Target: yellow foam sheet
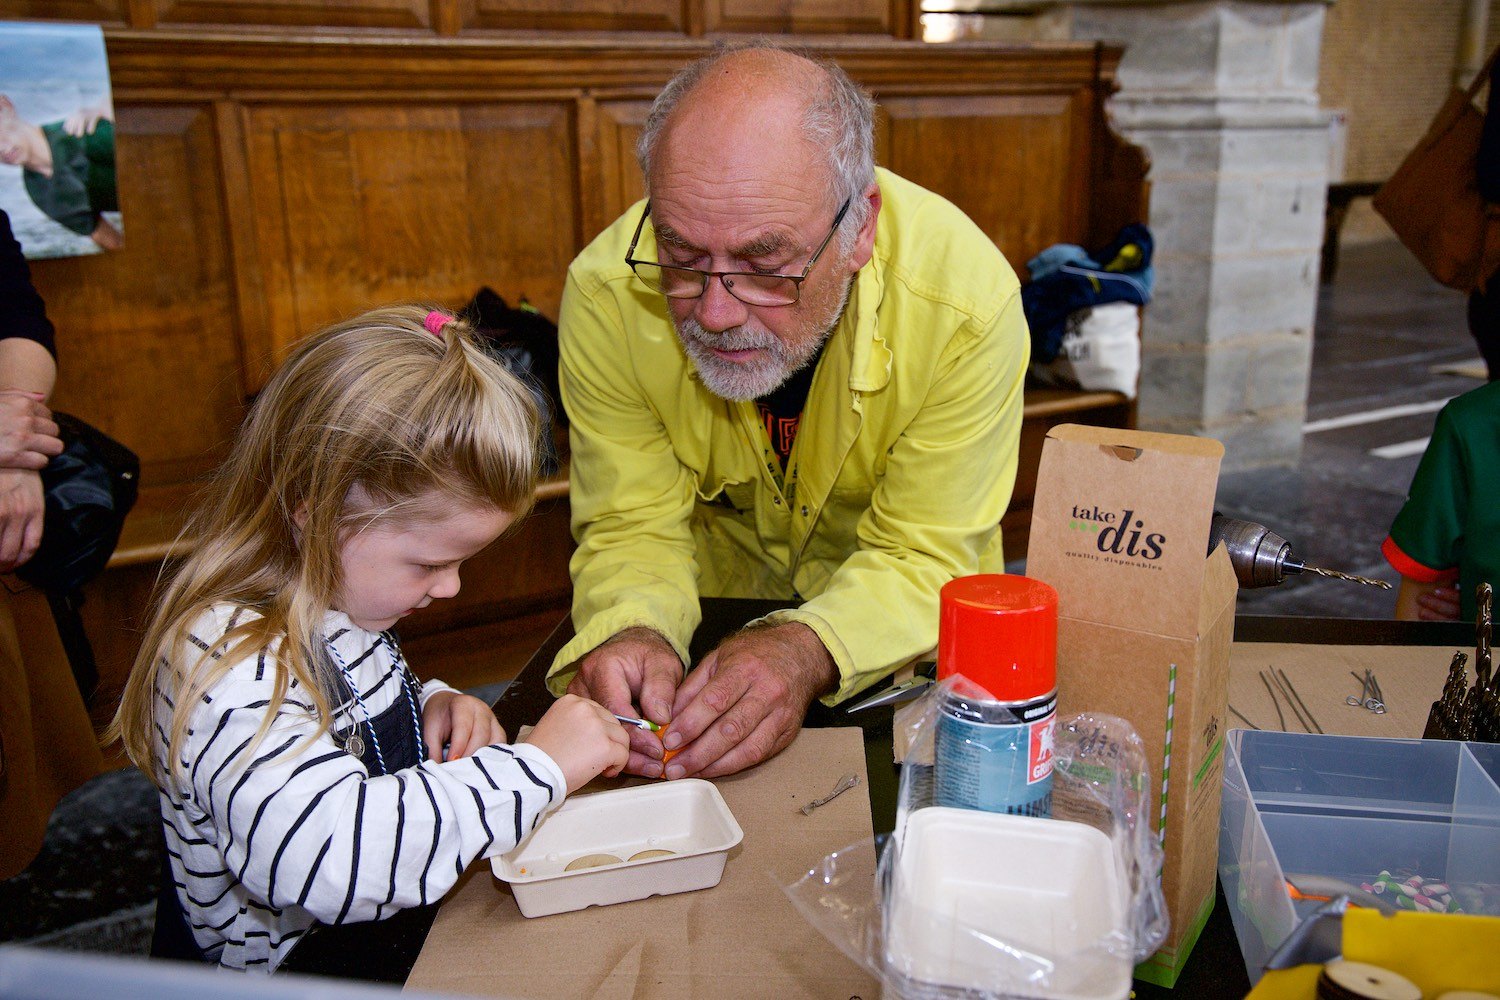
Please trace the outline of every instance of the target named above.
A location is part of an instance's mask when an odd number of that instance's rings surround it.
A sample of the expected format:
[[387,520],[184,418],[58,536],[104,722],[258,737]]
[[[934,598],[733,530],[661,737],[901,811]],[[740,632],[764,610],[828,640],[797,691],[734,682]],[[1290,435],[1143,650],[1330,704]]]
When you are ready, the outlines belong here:
[[[744,832],[743,842],[730,852],[721,882],[712,888],[530,919],[521,916],[507,885],[494,877],[489,861],[475,863],[443,904],[406,986],[414,990],[485,996],[654,1000],[661,998],[823,998],[879,995],[879,985],[802,918],[781,889],[829,854],[873,836],[863,738],[859,728],[804,729],[786,751],[753,769],[714,781]],[[859,785],[804,817],[799,807],[825,794],[848,772],[858,775]]]
[[[1388,917],[1371,910],[1351,909],[1343,918],[1344,956],[1350,960],[1370,963],[1403,975],[1422,989],[1424,998],[1436,998],[1446,991],[1466,989],[1500,994],[1500,918],[1404,912]],[[1320,966],[1302,966],[1266,974],[1249,996],[1249,1000],[1315,1000]]]

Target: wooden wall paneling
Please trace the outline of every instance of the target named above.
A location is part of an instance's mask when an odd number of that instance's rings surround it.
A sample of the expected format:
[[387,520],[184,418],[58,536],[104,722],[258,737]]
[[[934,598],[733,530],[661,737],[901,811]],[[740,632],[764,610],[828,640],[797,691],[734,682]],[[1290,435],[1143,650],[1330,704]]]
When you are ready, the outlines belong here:
[[467,301],[482,283],[489,285],[513,303],[523,296],[550,318],[557,318],[567,267],[580,248],[577,180],[579,168],[574,107],[569,101],[538,101],[499,105],[476,105],[462,111],[463,133],[467,141],[470,181],[465,209],[472,232],[470,241],[474,254],[458,280],[456,305]]
[[127,23],[125,5],[127,0],[0,0],[0,20],[47,20],[80,21],[110,25]]
[[566,267],[576,249],[575,191],[571,180],[576,170],[571,110],[564,101],[543,101],[485,105],[257,107],[249,112],[248,141],[258,247],[275,248],[264,271],[272,349],[279,357],[289,343],[329,322],[380,303],[418,301],[460,306],[483,284],[514,301],[523,295],[544,312],[555,317]]
[[154,105],[117,108],[118,176],[125,235],[124,250],[94,256],[33,262],[33,276],[58,330],[60,371],[54,405],[93,421],[135,450],[142,457],[142,488],[187,481],[213,465],[241,416],[240,366],[213,114],[211,107]]
[[337,3],[329,3],[324,0],[154,0],[157,25],[218,25],[296,27],[389,28],[431,28],[430,0],[341,0]]
[[701,38],[704,34],[705,27],[704,0],[680,0],[683,12],[683,30],[686,35],[693,38]]
[[601,165],[602,184],[599,193],[597,213],[588,219],[585,243],[613,222],[628,208],[645,195],[645,185],[635,153],[635,145],[650,107],[650,100],[614,100],[597,102],[595,140]]
[[434,32],[441,36],[454,36],[461,32],[467,20],[471,18],[473,5],[471,0],[429,0],[431,22]]
[[577,196],[578,200],[578,230],[575,236],[576,245],[582,248],[597,230],[596,221],[603,216],[605,200],[604,190],[608,173],[599,144],[598,106],[592,94],[585,93],[580,95],[575,105],[575,145],[578,152]]
[[1110,128],[1100,99],[1096,105],[1094,174],[1091,186],[1089,246],[1101,246],[1113,239],[1121,227],[1130,223],[1147,221],[1150,190],[1149,176],[1150,164],[1149,154],[1145,149],[1128,143]]
[[242,392],[247,400],[262,388],[273,370],[274,353],[265,306],[265,290],[262,274],[262,257],[257,248],[254,224],[254,209],[247,163],[245,107],[238,102],[219,100],[214,105],[227,218],[227,234],[231,253],[235,308],[238,320]]
[[158,11],[155,0],[126,0],[128,22],[132,28],[152,28],[156,27]]
[[921,22],[921,0],[890,0],[892,35],[896,38],[906,40],[921,40],[922,35]]
[[891,0],[702,0],[705,32],[820,34],[893,34],[893,13]]
[[1074,94],[883,96],[888,164],[898,173],[951,199],[994,240],[1018,271],[1029,257],[1054,242],[1077,242],[1085,236],[1087,218],[1075,189],[1088,183],[1090,172],[1086,147],[1075,143],[1076,118]]
[[463,0],[466,8],[463,25],[466,29],[602,31],[637,31],[682,32],[684,28],[683,0]]

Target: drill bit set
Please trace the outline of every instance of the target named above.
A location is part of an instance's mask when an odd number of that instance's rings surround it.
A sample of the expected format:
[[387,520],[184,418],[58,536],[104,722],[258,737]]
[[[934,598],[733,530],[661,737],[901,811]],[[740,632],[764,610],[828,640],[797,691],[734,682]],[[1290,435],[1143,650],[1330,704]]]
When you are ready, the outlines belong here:
[[1464,651],[1455,652],[1440,698],[1433,703],[1423,735],[1423,739],[1442,739],[1500,743],[1500,677],[1492,669],[1493,593],[1490,583],[1479,584],[1477,594],[1475,676],[1474,684],[1469,686],[1466,668],[1468,657]]

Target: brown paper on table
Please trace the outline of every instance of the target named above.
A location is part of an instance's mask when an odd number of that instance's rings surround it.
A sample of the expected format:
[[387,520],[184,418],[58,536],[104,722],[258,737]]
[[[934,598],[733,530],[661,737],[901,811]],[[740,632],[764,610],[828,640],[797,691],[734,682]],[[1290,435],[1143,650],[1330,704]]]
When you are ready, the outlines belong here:
[[[745,834],[741,843],[730,852],[721,882],[712,888],[531,919],[521,916],[507,884],[495,878],[489,861],[475,862],[443,905],[406,985],[413,990],[495,996],[653,1000],[657,998],[874,997],[880,993],[876,980],[831,945],[793,906],[781,889],[829,854],[873,836],[863,738],[858,728],[803,729],[792,745],[771,760],[739,774],[713,780]],[[828,793],[842,775],[857,774],[859,785],[803,817],[801,806]]]
[[[1277,731],[1283,728],[1259,672],[1282,669],[1314,719],[1327,734],[1399,738],[1420,738],[1432,703],[1440,697],[1453,653],[1462,646],[1400,646],[1257,643],[1235,642],[1230,653],[1230,705],[1261,729]],[[1345,699],[1360,692],[1360,682],[1350,675],[1351,671],[1362,676],[1366,668],[1373,670],[1384,695],[1387,712],[1383,715],[1346,704]],[[1305,732],[1278,689],[1276,695],[1288,732]],[[1246,723],[1231,714],[1227,720],[1230,728],[1244,728]],[[1468,676],[1472,684],[1474,649],[1469,646]]]

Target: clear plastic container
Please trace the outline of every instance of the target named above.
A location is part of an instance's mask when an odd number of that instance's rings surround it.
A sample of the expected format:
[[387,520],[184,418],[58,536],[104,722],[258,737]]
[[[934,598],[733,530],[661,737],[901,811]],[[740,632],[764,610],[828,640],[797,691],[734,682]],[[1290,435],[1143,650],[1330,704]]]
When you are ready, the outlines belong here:
[[1220,825],[1219,872],[1251,982],[1258,981],[1264,963],[1311,906],[1294,902],[1286,887],[1288,875],[1338,879],[1355,887],[1372,884],[1381,872],[1440,880],[1449,887],[1454,904],[1467,913],[1500,914],[1500,747],[1447,741],[1404,740],[1233,730],[1226,740],[1223,806]]

